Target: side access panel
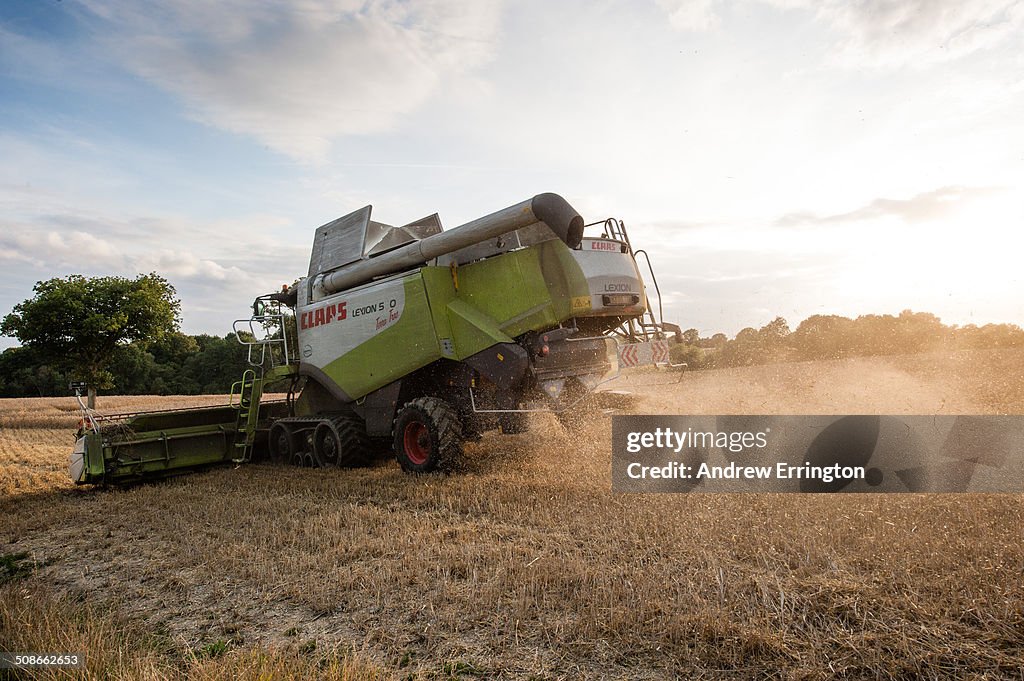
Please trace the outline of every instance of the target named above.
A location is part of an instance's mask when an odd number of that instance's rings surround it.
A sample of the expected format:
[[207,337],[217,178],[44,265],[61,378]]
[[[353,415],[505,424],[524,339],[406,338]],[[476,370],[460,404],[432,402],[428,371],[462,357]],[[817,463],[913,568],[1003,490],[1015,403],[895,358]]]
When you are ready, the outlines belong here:
[[298,350],[301,361],[299,372],[316,380],[343,402],[358,399],[440,358],[442,354],[434,328],[422,277],[418,271],[379,281],[333,295],[306,306],[300,299],[298,313]]
[[589,311],[591,306],[586,277],[569,249],[557,238],[454,268],[426,267],[421,271],[427,285],[434,323],[446,357],[462,361],[496,344],[511,342],[523,333],[551,328],[568,319]]

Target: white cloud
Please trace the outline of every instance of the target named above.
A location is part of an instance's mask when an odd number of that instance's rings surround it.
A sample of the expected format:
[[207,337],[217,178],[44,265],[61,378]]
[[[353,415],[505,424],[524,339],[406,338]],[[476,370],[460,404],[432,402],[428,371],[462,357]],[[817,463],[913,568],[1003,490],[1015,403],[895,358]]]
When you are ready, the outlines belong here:
[[667,13],[670,24],[675,28],[682,31],[704,31],[717,27],[720,22],[716,9],[719,0],[656,0],[658,6]]
[[157,253],[148,253],[134,260],[137,269],[144,271],[156,271],[170,279],[195,279],[216,282],[221,282],[233,277],[240,278],[247,277],[239,267],[225,267],[210,259],[202,259],[191,253],[171,250],[163,250]]
[[793,212],[783,216],[776,221],[775,225],[780,227],[797,226],[818,226],[834,223],[846,223],[887,218],[897,218],[906,223],[922,223],[951,216],[971,201],[989,196],[999,191],[995,188],[979,187],[948,186],[921,193],[906,199],[893,199],[885,197],[879,197],[852,211],[827,215],[820,215],[810,212]]
[[469,78],[490,59],[500,16],[496,1],[465,3],[454,0],[431,0],[413,3],[384,0],[366,2],[310,0],[296,4],[239,0],[212,3],[188,0],[142,5],[116,0],[83,0],[96,16],[103,18],[112,30],[108,40],[127,68],[182,98],[193,117],[216,127],[255,137],[273,149],[298,159],[321,160],[334,140],[345,135],[376,133],[396,128],[404,117],[420,108],[446,80]]
[[[183,328],[188,333],[209,332],[221,335],[230,331],[231,320],[243,315],[251,299],[291,281],[304,267],[305,249],[276,246],[268,234],[260,234],[246,244],[263,243],[255,252],[230,248],[233,241],[224,237],[242,226],[243,221],[213,221],[188,225],[178,219],[165,217],[124,219],[113,214],[75,215],[51,214],[24,220],[0,220],[0,264],[3,268],[0,290],[0,316],[31,294],[32,286],[36,281],[73,274],[132,277],[154,271],[167,278],[176,289],[184,310]],[[277,220],[257,216],[247,221],[251,229],[262,230],[261,223],[273,223]],[[14,340],[0,338],[0,349],[12,345]]]
[[839,56],[841,61],[857,65],[891,66],[924,65],[955,59],[1000,44],[1024,26],[1024,4],[1018,0],[863,0],[855,2],[841,2],[834,0],[819,6],[819,16],[846,36]]
[[56,265],[71,265],[87,263],[93,266],[122,267],[124,262],[122,257],[110,243],[89,233],[75,230],[66,232],[56,231],[40,231],[24,224],[5,224],[7,235],[0,238],[0,251],[5,259],[29,264],[41,268]]
[[[152,238],[142,231],[137,232],[134,238],[123,238],[123,226],[110,219],[106,237],[98,226],[96,233],[63,228],[61,216],[49,216],[35,221],[55,229],[40,229],[39,224],[25,223],[8,223],[4,225],[6,236],[0,236],[0,260],[26,264],[39,271],[52,272],[67,270],[78,272],[128,276],[155,271],[173,281],[186,281],[198,284],[214,284],[227,281],[251,283],[258,280],[259,271],[243,270],[239,265],[225,265],[223,257],[200,258],[193,253],[168,246],[174,241],[173,231],[168,238]],[[189,243],[196,249],[216,250],[212,243],[201,247],[198,240],[192,238]]]
[[[831,27],[840,38],[835,55],[837,63],[850,67],[897,67],[911,65],[929,65],[962,57],[981,50],[996,47],[1024,29],[1024,1],[1015,0],[759,0],[765,4],[784,10],[812,10],[819,21]],[[719,0],[655,0],[666,13],[673,28],[685,31],[705,31],[720,26]]]

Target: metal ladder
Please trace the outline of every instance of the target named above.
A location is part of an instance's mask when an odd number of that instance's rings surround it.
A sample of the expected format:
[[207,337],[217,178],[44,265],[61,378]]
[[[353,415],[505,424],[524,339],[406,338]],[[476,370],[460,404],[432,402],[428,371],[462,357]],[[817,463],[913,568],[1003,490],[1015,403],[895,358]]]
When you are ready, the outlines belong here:
[[231,398],[232,405],[237,390],[238,399],[235,432],[233,445],[238,456],[232,458],[233,463],[243,463],[251,460],[259,417],[259,404],[262,393],[262,377],[257,377],[255,369],[248,369],[243,372],[242,379],[232,385]]
[[[232,385],[230,403],[238,409],[233,445],[238,455],[232,459],[236,464],[251,461],[259,420],[259,407],[262,395],[265,372],[268,367],[292,364],[295,360],[290,351],[290,346],[294,344],[294,316],[286,313],[281,304],[267,296],[260,296],[254,303],[254,315],[248,319],[235,320],[233,327],[238,342],[247,347],[247,363],[252,367],[243,372],[242,379]],[[236,406],[234,400],[236,393],[239,398]]]

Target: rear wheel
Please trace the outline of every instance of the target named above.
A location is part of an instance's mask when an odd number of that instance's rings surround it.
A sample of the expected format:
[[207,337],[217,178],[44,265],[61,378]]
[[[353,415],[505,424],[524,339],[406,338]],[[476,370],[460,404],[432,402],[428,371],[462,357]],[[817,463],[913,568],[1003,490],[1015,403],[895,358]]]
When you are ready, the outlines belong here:
[[410,401],[402,408],[394,422],[393,444],[397,459],[404,471],[411,472],[427,472],[455,467],[462,456],[463,427],[457,412],[451,405],[437,398],[426,397]]

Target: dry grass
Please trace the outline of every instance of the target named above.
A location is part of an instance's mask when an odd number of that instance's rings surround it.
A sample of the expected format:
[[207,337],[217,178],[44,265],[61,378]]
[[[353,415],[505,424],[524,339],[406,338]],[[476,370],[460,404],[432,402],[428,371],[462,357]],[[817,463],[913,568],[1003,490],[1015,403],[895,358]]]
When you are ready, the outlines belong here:
[[[346,678],[328,669],[332,659],[354,679],[373,676],[544,678],[1024,678],[1024,557],[1021,495],[618,495],[610,493],[610,424],[597,418],[580,439],[569,439],[550,417],[538,417],[532,433],[490,437],[469,446],[467,470],[451,476],[405,476],[392,461],[368,469],[315,471],[260,465],[225,469],[122,490],[74,489],[61,478],[71,437],[65,427],[3,428],[0,439],[0,555],[27,551],[33,571],[0,589],[0,647],[57,646],[67,630],[95,662],[94,675],[115,678],[279,678],[288,670]],[[964,354],[952,358],[893,358],[736,369],[687,375],[678,383],[650,386],[666,379],[641,372],[629,378],[642,397],[635,411],[668,413],[931,412],[1024,413],[1024,393],[1014,392],[1024,353]],[[991,391],[988,379],[1009,377],[1005,387]],[[227,646],[220,658],[198,654]],[[124,633],[159,632],[149,640]]]
[[[77,427],[80,417],[79,405],[74,397],[57,398],[0,398],[0,428],[59,428],[68,429]],[[97,413],[102,415],[149,410],[182,408],[196,406],[214,406],[227,404],[229,397],[225,395],[206,395],[200,396],[104,396],[97,399]]]
[[352,651],[335,648],[324,650],[308,645],[298,644],[270,651],[257,647],[244,647],[236,640],[221,640],[198,650],[179,651],[163,630],[139,630],[128,621],[108,611],[72,598],[58,598],[37,582],[28,586],[0,585],[0,636],[5,648],[16,651],[50,651],[85,652],[86,668],[82,670],[34,670],[32,679],[59,679],[77,676],[131,680],[162,680],[194,679],[203,681],[328,679],[334,681],[370,681],[387,678],[379,668]]

